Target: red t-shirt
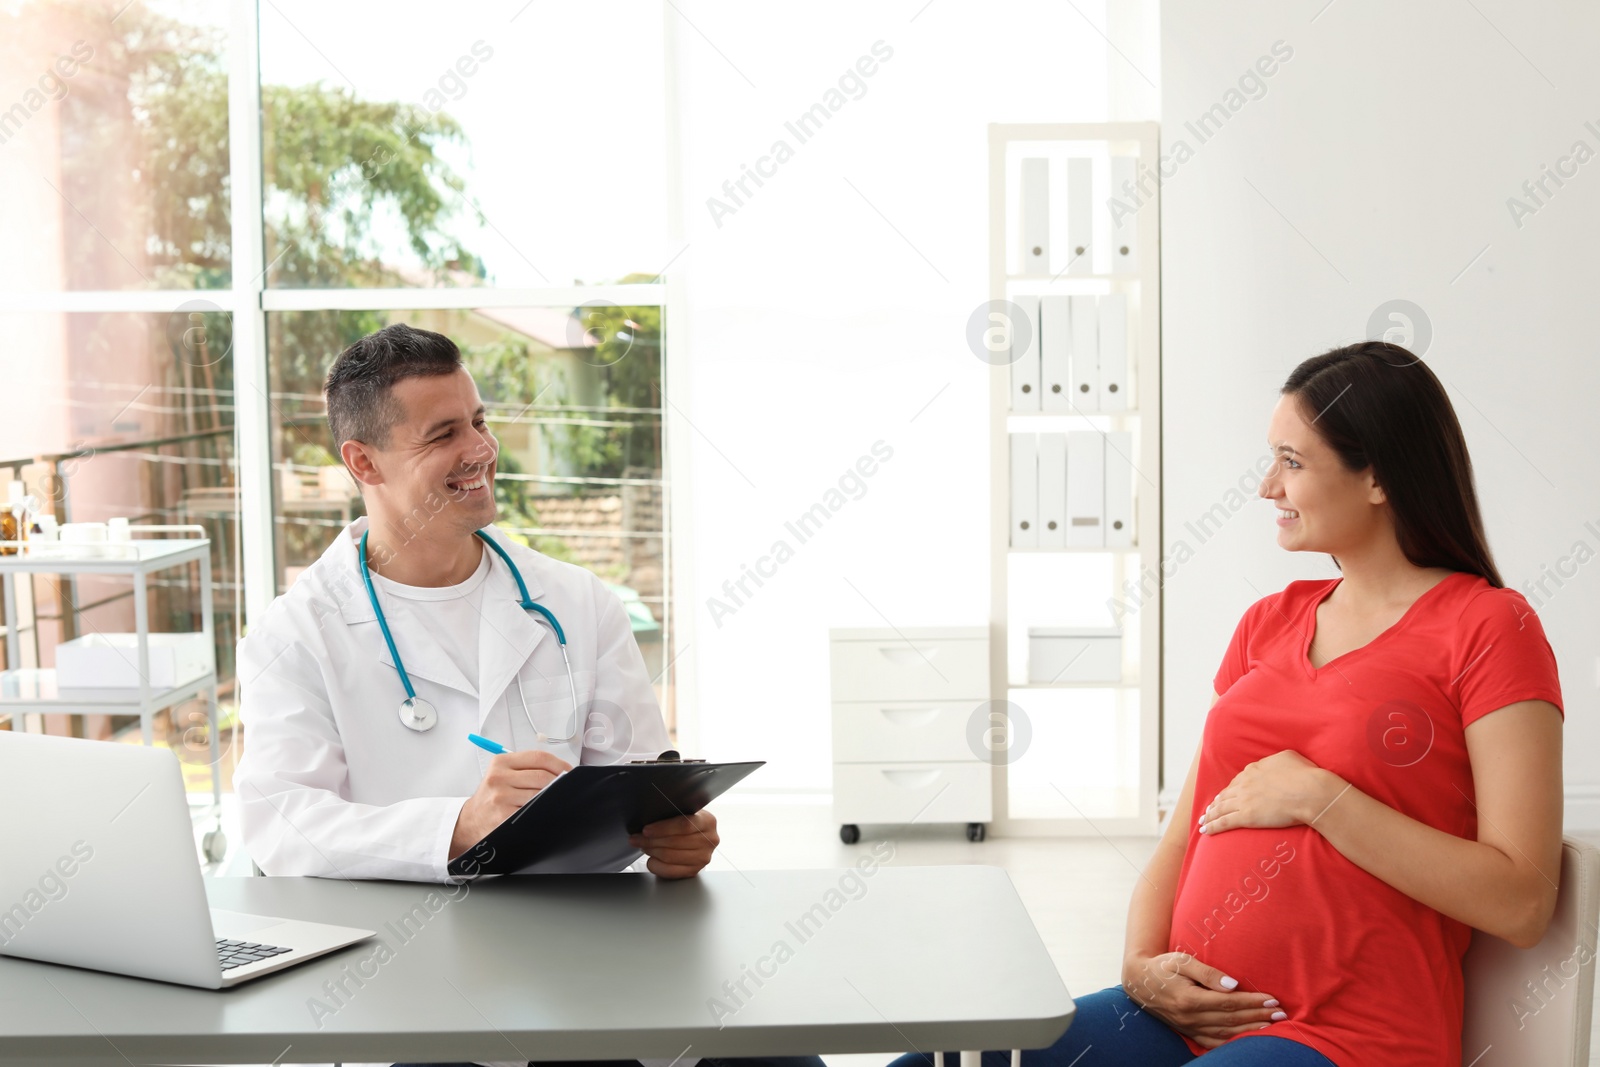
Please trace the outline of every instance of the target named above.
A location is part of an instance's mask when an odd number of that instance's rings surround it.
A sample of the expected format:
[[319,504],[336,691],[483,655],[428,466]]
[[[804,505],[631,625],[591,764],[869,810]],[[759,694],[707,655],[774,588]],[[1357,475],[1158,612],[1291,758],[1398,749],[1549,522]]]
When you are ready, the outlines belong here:
[[[1400,1063],[1412,1067],[1460,1067],[1463,1008],[1462,960],[1472,929],[1403,894],[1345,858],[1311,826],[1233,829],[1210,837],[1197,832],[1204,808],[1247,764],[1289,748],[1345,779],[1355,788],[1421,822],[1469,840],[1478,837],[1473,782],[1464,728],[1482,715],[1526,699],[1544,700],[1562,708],[1556,662],[1537,617],[1521,594],[1459,571],[1424,593],[1397,623],[1370,642],[1314,669],[1308,657],[1317,606],[1340,580],[1298,581],[1254,604],[1239,622],[1214,683],[1220,696],[1205,721],[1188,841],[1176,891],[1169,951],[1183,951],[1237,979],[1240,991],[1264,991],[1279,999],[1289,1018],[1258,1032],[1294,1039],[1315,1048],[1341,1067]],[[1185,1038],[1192,1053],[1206,1049]]]

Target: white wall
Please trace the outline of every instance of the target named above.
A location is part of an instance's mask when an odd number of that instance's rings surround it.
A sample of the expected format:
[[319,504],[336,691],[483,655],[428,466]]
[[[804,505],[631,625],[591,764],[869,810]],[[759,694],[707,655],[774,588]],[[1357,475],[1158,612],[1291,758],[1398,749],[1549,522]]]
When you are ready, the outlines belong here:
[[[1506,202],[1580,141],[1600,153],[1600,76],[1590,45],[1600,37],[1600,8],[1574,4],[1413,0],[1407,3],[1237,0],[1224,4],[1161,3],[1162,121],[1168,151],[1182,138],[1195,153],[1163,186],[1166,548],[1185,538],[1196,553],[1168,581],[1165,618],[1165,769],[1168,788],[1179,787],[1198,740],[1213,676],[1234,623],[1249,603],[1293,579],[1335,574],[1327,557],[1295,557],[1276,549],[1267,504],[1253,501],[1202,545],[1182,525],[1210,508],[1262,450],[1270,407],[1287,372],[1306,356],[1365,337],[1369,315],[1388,299],[1409,299],[1424,310],[1434,333],[1425,359],[1447,385],[1472,451],[1492,549],[1507,583],[1521,590],[1548,566],[1571,574],[1538,608],[1559,662],[1566,705],[1567,826],[1600,827],[1600,733],[1594,717],[1600,657],[1600,565],[1576,566],[1562,557],[1600,552],[1600,491],[1595,469],[1600,381],[1593,340],[1600,332],[1600,159],[1590,161],[1518,226]],[[1294,55],[1203,145],[1183,126],[1223,98],[1242,73],[1281,39]]]
[[[837,626],[982,624],[987,616],[987,372],[963,339],[967,317],[986,297],[986,125],[993,121],[1101,121],[1107,116],[1104,42],[1084,18],[1104,24],[1104,3],[992,3],[812,4],[758,21],[747,3],[679,0],[667,16],[677,72],[668,105],[678,132],[674,173],[687,248],[673,272],[685,300],[670,355],[679,423],[672,439],[690,453],[673,459],[677,516],[692,525],[692,547],[678,602],[693,631],[684,630],[686,743],[703,755],[769,759],[754,788],[826,790],[830,784],[827,630]],[[815,103],[879,40],[894,52],[816,135],[802,145],[783,125]],[[894,452],[815,537],[802,544],[783,525],[812,507],[880,440]],[[734,613],[714,621],[707,602],[782,539],[795,551]],[[782,138],[795,152],[739,207],[721,189]],[[716,219],[705,201],[715,195],[736,209]]]

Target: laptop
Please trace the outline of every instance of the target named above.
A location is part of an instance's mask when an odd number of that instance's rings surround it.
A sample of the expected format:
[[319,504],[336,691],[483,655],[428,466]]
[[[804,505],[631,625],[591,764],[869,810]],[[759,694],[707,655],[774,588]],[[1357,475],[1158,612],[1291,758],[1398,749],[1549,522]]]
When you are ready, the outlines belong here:
[[170,750],[33,734],[0,731],[0,810],[5,813],[0,845],[0,954],[212,989],[229,988],[375,936],[375,931],[209,909],[179,763]]

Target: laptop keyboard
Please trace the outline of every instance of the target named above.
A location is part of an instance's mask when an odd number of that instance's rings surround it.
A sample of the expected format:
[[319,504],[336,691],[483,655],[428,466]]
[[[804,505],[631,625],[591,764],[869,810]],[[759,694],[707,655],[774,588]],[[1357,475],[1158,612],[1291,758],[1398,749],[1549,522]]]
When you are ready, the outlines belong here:
[[235,940],[217,940],[216,947],[221,970],[225,972],[235,968],[270,958],[291,951],[288,948]]

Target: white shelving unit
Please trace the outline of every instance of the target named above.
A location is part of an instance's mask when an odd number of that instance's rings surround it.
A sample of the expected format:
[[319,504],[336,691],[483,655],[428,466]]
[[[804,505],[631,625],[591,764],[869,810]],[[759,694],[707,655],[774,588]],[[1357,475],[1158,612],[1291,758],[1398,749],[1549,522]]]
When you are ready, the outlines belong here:
[[[1128,300],[1129,406],[1121,411],[1012,412],[1010,365],[1000,361],[991,366],[990,392],[991,529],[990,700],[1017,704],[1029,721],[1010,723],[1009,746],[994,753],[994,833],[1007,836],[1153,834],[1157,831],[1161,680],[1161,551],[1160,209],[1158,184],[1153,175],[1137,190],[1134,271],[1115,271],[1108,203],[1113,194],[1132,206],[1136,197],[1110,186],[1114,157],[1137,157],[1135,181],[1159,159],[1159,125],[1143,122],[1092,124],[993,124],[989,126],[990,297],[997,301],[1028,295],[1121,293]],[[1010,434],[1070,430],[1131,431],[1134,444],[1134,545],[1121,548],[1010,548]],[[1021,247],[1022,159],[1051,159],[1050,213],[1054,217],[1066,207],[1055,195],[1068,157],[1092,160],[1094,237],[1089,246],[1090,272],[1068,273],[1068,242],[1050,240],[1049,272],[1040,270],[1033,247]],[[1124,663],[1121,683],[1030,683],[1013,668],[1028,625],[1062,621],[1121,624]],[[1019,594],[1041,590],[1058,598],[1065,619],[1019,617]],[[1123,584],[1128,581],[1145,587],[1135,604]],[[1116,781],[1087,782],[1110,768]],[[1020,743],[1024,728],[1032,737],[1025,749]],[[1072,769],[1092,766],[1094,775]]]
[[[46,552],[24,543],[20,554],[0,557],[0,596],[4,600],[7,664],[21,663],[16,588],[16,577],[28,574],[89,575],[123,575],[132,577],[139,686],[135,688],[60,688],[55,669],[17,668],[0,671],[0,717],[10,717],[13,729],[24,729],[29,714],[126,715],[139,717],[143,744],[153,744],[152,717],[159,711],[204,695],[207,702],[208,738],[214,811],[218,828],[206,834],[203,846],[210,859],[219,862],[226,850],[226,840],[220,828],[222,800],[216,667],[215,663],[210,540],[204,537],[141,540],[90,545],[51,544]],[[210,668],[201,674],[160,690],[151,686],[147,579],[153,573],[198,563],[202,629]],[[202,526],[158,527],[134,525],[132,532],[205,532]]]

